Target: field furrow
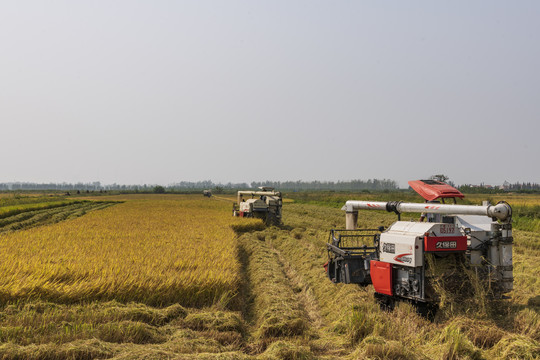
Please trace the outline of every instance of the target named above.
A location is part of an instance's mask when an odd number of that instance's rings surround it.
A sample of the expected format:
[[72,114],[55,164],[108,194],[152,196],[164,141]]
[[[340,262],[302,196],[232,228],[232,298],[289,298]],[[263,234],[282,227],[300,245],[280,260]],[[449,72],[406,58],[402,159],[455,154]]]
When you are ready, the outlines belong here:
[[245,250],[249,258],[247,270],[248,282],[252,289],[253,299],[252,309],[254,316],[253,333],[255,338],[262,340],[262,348],[266,347],[266,340],[270,339],[295,336],[304,334],[308,327],[305,310],[298,301],[292,285],[284,272],[283,264],[280,263],[276,254],[265,241],[259,239],[253,234],[247,234],[241,240],[241,245]]
[[0,218],[0,232],[12,231],[26,229],[33,227],[59,222],[67,219],[81,216],[90,211],[103,209],[112,205],[116,204],[116,202],[103,202],[81,201],[77,201],[63,204],[57,206],[42,208],[35,210],[31,210],[31,208],[27,211],[17,213],[17,214]]

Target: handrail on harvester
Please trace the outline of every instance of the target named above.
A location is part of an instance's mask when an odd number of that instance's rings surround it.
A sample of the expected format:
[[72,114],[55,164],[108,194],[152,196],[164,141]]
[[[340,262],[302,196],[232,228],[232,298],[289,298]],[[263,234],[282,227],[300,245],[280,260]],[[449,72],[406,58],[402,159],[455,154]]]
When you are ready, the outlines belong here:
[[355,200],[348,200],[342,209],[349,213],[354,213],[360,210],[385,210],[389,212],[394,212],[398,214],[408,212],[430,213],[460,215],[478,215],[487,216],[491,218],[500,220],[502,222],[511,222],[512,210],[511,206],[505,202],[500,202],[495,205],[477,206],[479,205],[459,205],[447,204],[425,203],[386,202],[361,201]]
[[281,197],[281,192],[277,191],[238,191],[237,194],[237,201],[238,205],[241,201],[241,197],[244,195],[253,196],[276,196]]

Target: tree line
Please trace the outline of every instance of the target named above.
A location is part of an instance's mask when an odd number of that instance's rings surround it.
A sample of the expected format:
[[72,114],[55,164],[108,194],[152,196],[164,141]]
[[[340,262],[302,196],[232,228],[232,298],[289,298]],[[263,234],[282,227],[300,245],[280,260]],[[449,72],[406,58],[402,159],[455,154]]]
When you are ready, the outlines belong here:
[[183,181],[165,186],[155,184],[133,185],[112,184],[104,185],[99,182],[83,183],[42,183],[22,182],[0,183],[0,191],[44,190],[77,191],[101,191],[105,190],[114,191],[128,191],[153,192],[157,186],[167,191],[193,191],[207,189],[229,190],[246,189],[256,189],[262,186],[273,187],[280,190],[296,191],[309,190],[359,191],[364,190],[395,190],[399,188],[397,182],[390,180],[368,179],[370,180],[332,181],[274,181],[252,182],[249,184],[244,182],[238,183],[216,183],[210,180],[193,182]]
[[331,181],[283,181],[285,182],[277,181],[251,182],[251,187],[256,188],[263,186],[273,187],[280,190],[290,190],[294,191],[311,190],[326,190],[341,191],[384,190],[395,190],[399,189],[397,182],[393,180],[385,179],[370,179],[368,180],[362,180],[340,181],[335,182]]
[[512,191],[533,190],[539,191],[540,189],[540,184],[536,183],[526,182],[528,183],[519,183],[519,182],[512,184],[505,182],[502,187],[506,190]]
[[490,193],[513,192],[540,192],[540,184],[532,182],[522,182],[524,183],[517,182],[512,184],[506,181],[502,186],[493,186],[484,184],[476,185],[467,184],[459,186],[458,188],[461,192],[466,193],[482,193],[486,194]]
[[[278,190],[287,191],[315,191],[319,190],[334,191],[359,191],[368,190],[373,191],[398,190],[399,186],[396,181],[387,179],[369,179],[370,180],[330,181],[262,181],[249,183],[244,182],[236,183],[216,183],[210,180],[191,182],[183,181],[165,186],[154,184],[133,185],[117,184],[103,184],[99,182],[77,183],[46,183],[18,182],[0,183],[0,191],[15,191],[36,190],[45,191],[49,190],[68,191],[99,191],[154,192],[157,185],[169,192],[193,192],[205,189],[225,190],[256,189],[263,186],[272,187]],[[491,186],[483,184],[477,185],[466,184],[458,187],[460,191],[468,193],[530,192],[540,191],[540,184],[533,182],[522,182],[510,183],[505,181],[502,186]],[[452,186],[453,182],[447,180]]]

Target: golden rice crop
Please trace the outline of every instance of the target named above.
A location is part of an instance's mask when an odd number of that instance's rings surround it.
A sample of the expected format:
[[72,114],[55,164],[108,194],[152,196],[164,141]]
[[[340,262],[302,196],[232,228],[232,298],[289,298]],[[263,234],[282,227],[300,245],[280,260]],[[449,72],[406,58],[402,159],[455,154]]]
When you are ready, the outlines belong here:
[[163,305],[179,302],[188,306],[199,306],[208,305],[236,294],[240,281],[235,232],[229,226],[237,221],[251,221],[246,219],[232,219],[229,209],[229,203],[191,196],[141,196],[137,197],[126,197],[124,203],[76,219],[34,229],[0,235],[0,300],[4,302],[28,299],[40,299],[67,303],[71,302],[114,299],[120,301],[136,301],[154,305]]

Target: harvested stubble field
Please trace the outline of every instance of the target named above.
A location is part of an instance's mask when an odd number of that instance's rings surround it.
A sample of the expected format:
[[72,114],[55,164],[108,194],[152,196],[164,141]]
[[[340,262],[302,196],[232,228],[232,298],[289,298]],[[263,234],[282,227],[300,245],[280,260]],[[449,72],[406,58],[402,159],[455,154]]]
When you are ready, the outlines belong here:
[[[373,289],[334,283],[327,280],[322,265],[326,260],[325,242],[330,228],[343,226],[344,216],[339,209],[306,199],[284,204],[284,227],[264,228],[258,220],[231,218],[231,203],[224,199],[176,195],[133,195],[106,198],[121,203],[56,223],[0,234],[0,359],[271,359],[532,359],[540,357],[540,264],[540,234],[517,228],[515,232],[515,289],[510,300],[499,302],[480,301],[464,304],[451,299],[444,305],[433,323],[421,317],[408,304],[402,304],[392,313],[381,311],[373,299]],[[360,223],[369,228],[391,224],[396,217],[388,213],[366,212],[360,214]],[[528,204],[533,207],[538,199],[531,197]],[[329,194],[329,205],[335,203]]]

